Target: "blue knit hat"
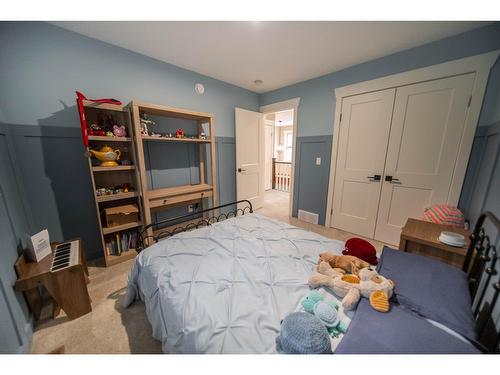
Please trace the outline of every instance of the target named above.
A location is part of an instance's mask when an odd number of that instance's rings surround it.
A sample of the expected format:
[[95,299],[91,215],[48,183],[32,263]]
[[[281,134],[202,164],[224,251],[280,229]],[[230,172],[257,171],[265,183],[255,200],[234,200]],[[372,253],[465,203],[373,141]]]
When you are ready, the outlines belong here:
[[282,321],[280,334],[276,339],[276,347],[278,352],[284,354],[331,354],[331,344],[328,332],[323,323],[315,316],[309,313],[303,312],[296,312],[289,315]]

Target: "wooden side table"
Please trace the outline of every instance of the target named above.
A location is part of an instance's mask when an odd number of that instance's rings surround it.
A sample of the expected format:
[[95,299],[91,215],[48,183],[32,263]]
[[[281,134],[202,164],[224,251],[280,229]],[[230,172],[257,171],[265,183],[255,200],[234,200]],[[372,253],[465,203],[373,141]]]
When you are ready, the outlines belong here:
[[[402,230],[399,247],[400,250],[413,253],[438,260],[456,267],[461,268],[463,264],[469,243],[470,232],[460,227],[440,224],[409,218]],[[462,248],[450,246],[443,243],[437,239],[442,231],[448,231],[462,234],[465,238],[465,244]]]

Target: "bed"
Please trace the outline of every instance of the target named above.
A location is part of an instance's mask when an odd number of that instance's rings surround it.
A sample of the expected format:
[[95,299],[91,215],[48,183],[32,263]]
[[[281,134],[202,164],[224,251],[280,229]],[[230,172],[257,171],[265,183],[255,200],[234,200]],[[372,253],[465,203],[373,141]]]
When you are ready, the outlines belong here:
[[[148,319],[152,327],[153,337],[161,342],[164,353],[276,353],[275,340],[280,330],[280,323],[287,315],[300,309],[300,301],[311,291],[306,281],[314,271],[319,253],[329,251],[340,255],[344,243],[253,213],[250,202],[234,203],[213,209],[223,213],[218,216],[202,216],[185,226],[172,229],[169,220],[153,224],[158,227],[167,226],[163,231],[157,229],[153,238],[141,238],[145,248],[137,257],[130,273],[125,302],[125,307],[137,300],[144,301]],[[469,294],[466,289],[469,282],[464,271],[454,277],[461,282],[455,285],[459,298],[453,295],[447,303],[454,305],[459,313],[441,319],[439,305],[435,315],[418,309],[421,300],[395,296],[390,313],[384,314],[373,311],[365,299],[360,302],[347,332],[336,346],[335,353],[349,354],[363,353],[480,353],[484,349],[477,339]],[[381,275],[398,269],[398,264],[410,260],[398,258],[400,252],[386,248],[378,268]],[[405,281],[396,274],[392,274],[398,288],[411,295],[412,291],[404,286]],[[448,270],[445,266],[442,277],[446,277]]]

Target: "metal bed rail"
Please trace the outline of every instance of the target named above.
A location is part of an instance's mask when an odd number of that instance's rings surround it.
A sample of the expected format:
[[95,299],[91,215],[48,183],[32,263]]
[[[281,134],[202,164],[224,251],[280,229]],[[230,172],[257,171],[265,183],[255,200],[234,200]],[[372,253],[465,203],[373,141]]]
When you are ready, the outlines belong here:
[[[137,252],[141,251],[146,247],[161,240],[172,236],[179,233],[210,225],[233,217],[240,216],[253,212],[253,206],[249,200],[240,200],[237,201],[191,213],[186,215],[178,216],[158,221],[145,226],[139,230]],[[225,212],[218,213],[221,209],[234,206],[235,207]],[[153,235],[147,235],[149,229],[154,229]],[[174,226],[185,222],[191,221],[185,225]],[[212,216],[205,215],[212,212]]]
[[484,352],[489,353],[499,353],[500,337],[499,318],[497,310],[495,315],[495,307],[499,297],[500,291],[500,273],[498,269],[498,261],[499,255],[497,247],[500,242],[500,220],[492,213],[488,211],[479,216],[470,238],[470,242],[462,270],[467,273],[469,284],[469,291],[471,296],[473,312],[476,324],[476,330],[480,349]]

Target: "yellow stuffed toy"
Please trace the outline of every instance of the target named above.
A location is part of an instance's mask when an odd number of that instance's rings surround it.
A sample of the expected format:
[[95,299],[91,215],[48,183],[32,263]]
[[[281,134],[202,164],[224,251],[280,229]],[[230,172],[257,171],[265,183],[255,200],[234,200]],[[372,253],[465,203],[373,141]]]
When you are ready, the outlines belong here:
[[[317,288],[323,286],[330,288],[338,297],[343,297],[342,304],[345,310],[351,310],[355,308],[361,296],[369,298],[371,306],[376,310],[381,312],[385,312],[389,311],[389,300],[393,294],[394,284],[392,280],[387,279],[368,267],[362,267],[365,262],[353,256],[336,256],[330,253],[321,254],[316,274],[309,279],[309,285],[313,288]],[[347,270],[351,274],[346,274]],[[335,267],[332,267],[332,262]]]

